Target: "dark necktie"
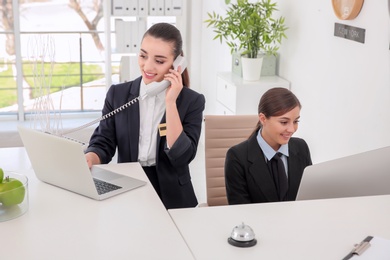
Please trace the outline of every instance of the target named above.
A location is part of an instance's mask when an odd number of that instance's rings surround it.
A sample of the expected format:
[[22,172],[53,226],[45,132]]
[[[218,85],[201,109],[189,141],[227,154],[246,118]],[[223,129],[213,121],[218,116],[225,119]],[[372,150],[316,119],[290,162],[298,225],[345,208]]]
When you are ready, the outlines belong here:
[[288,187],[288,181],[283,162],[281,158],[282,154],[280,153],[276,153],[272,159],[270,161],[271,167],[271,171],[278,193],[279,197],[279,201],[283,201],[284,200],[287,193]]

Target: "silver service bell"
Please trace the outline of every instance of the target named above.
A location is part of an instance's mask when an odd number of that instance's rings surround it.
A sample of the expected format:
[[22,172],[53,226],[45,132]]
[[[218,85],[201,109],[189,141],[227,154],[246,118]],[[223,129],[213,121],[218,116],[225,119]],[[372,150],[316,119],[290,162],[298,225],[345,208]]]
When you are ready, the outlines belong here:
[[255,236],[254,232],[251,227],[242,223],[241,225],[234,227],[231,233],[231,235],[228,239],[228,243],[234,246],[241,247],[250,247],[256,245],[257,241],[255,238]]

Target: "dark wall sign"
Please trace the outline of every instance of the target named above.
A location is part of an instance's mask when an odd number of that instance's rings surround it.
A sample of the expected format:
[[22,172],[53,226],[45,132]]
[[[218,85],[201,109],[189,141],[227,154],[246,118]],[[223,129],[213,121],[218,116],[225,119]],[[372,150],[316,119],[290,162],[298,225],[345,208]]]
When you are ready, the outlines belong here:
[[365,42],[365,29],[354,27],[342,24],[336,23],[335,22],[334,32],[334,36],[335,36],[363,43]]

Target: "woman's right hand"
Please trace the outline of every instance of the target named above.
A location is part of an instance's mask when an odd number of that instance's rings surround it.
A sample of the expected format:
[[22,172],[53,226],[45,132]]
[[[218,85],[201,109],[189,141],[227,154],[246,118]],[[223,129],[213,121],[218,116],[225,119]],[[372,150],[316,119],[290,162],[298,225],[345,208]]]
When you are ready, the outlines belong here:
[[86,160],[89,168],[90,168],[94,165],[99,164],[101,164],[100,159],[96,153],[92,152],[89,152],[85,154]]

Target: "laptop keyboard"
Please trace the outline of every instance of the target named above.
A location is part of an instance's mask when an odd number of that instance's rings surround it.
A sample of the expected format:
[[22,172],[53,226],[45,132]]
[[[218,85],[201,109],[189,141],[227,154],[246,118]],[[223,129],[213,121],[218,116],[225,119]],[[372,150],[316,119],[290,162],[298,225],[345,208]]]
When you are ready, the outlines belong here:
[[122,188],[122,187],[106,182],[101,180],[97,179],[94,178],[95,185],[97,189],[99,195]]

